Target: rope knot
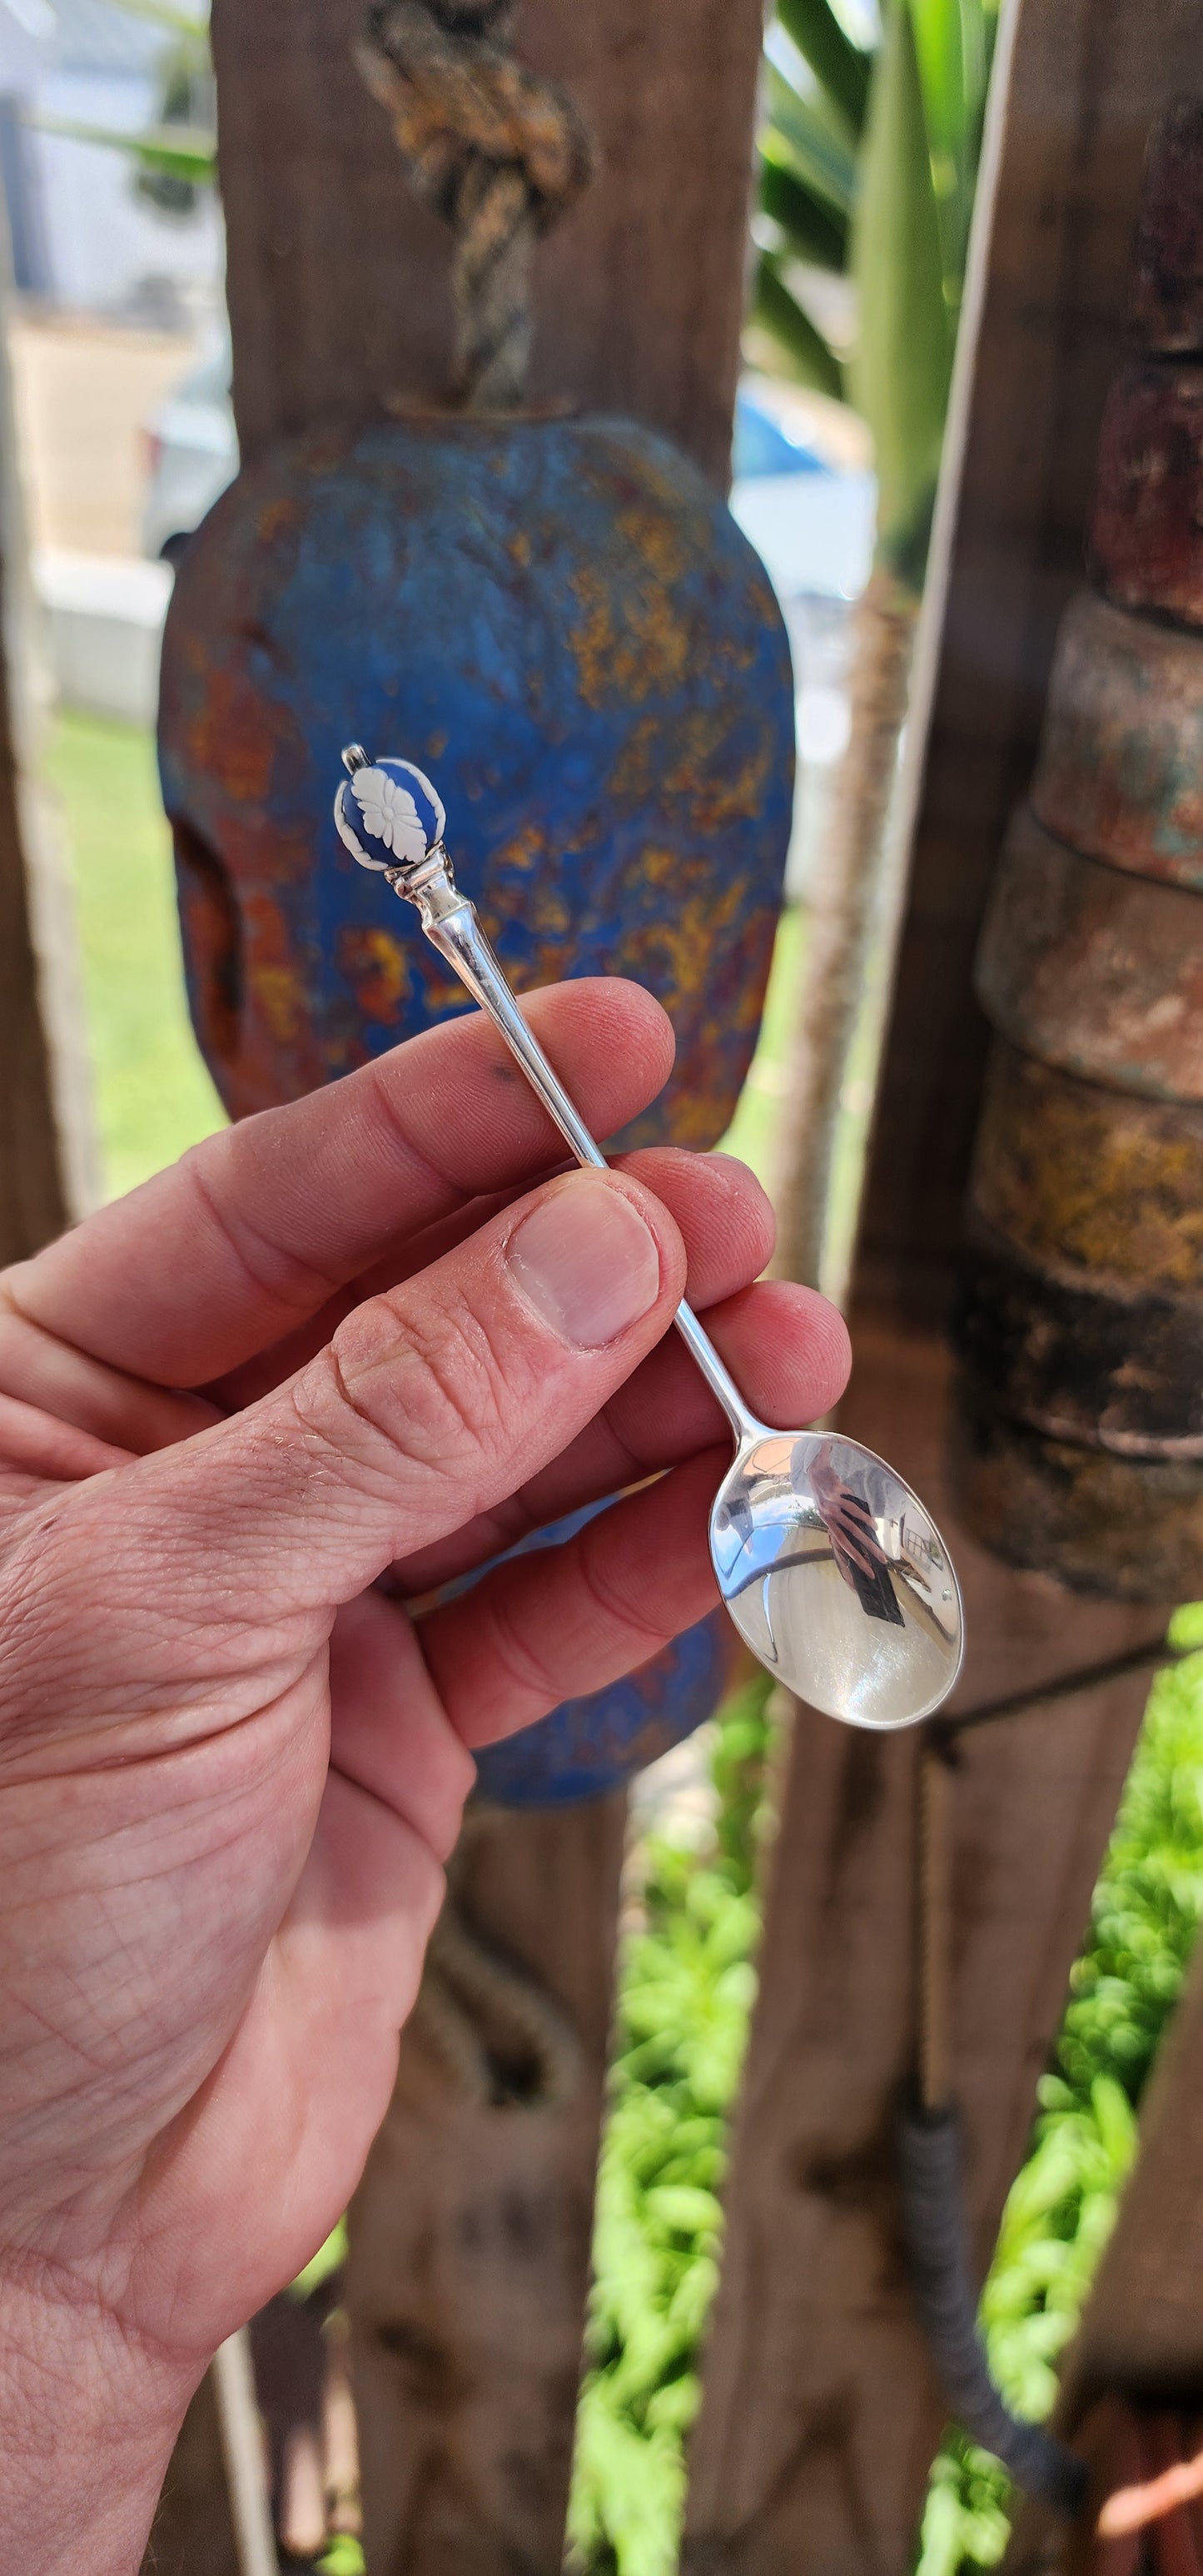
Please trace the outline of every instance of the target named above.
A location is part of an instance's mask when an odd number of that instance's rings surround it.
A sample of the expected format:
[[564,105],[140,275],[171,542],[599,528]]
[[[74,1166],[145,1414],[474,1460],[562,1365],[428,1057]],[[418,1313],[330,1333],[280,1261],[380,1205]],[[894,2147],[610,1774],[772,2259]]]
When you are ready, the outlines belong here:
[[531,255],[534,242],[579,195],[594,172],[595,158],[590,131],[566,91],[520,66],[506,47],[514,0],[372,0],[356,59],[365,82],[390,115],[414,193],[453,227],[457,391],[466,408],[490,412],[514,408],[525,396],[531,344]]

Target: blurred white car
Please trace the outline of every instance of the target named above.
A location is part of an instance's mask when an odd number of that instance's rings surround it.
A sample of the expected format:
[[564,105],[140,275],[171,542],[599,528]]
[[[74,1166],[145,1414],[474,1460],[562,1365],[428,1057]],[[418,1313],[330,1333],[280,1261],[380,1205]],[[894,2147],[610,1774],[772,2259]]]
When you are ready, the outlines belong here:
[[217,334],[194,368],[156,409],[144,427],[147,484],[142,515],[142,551],[150,557],[175,564],[202,519],[238,470],[238,449],[231,402],[231,351],[227,333]]

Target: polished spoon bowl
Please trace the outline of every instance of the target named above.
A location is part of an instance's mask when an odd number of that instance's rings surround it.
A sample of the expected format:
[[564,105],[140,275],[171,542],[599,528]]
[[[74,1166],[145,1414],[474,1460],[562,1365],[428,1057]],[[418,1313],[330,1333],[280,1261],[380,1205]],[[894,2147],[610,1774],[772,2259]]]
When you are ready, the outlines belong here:
[[[955,1572],[936,1526],[917,1497],[887,1463],[859,1443],[837,1434],[773,1430],[752,1415],[691,1308],[682,1301],[675,1324],[730,1423],[737,1449],[713,1505],[708,1533],[719,1589],[737,1629],[768,1670],[796,1696],[833,1717],[870,1729],[891,1730],[929,1717],[952,1691],[963,1657],[963,1610]],[[347,774],[335,797],[334,818],[341,840],[359,864],[383,874],[396,894],[414,903],[426,935],[497,1027],[580,1164],[605,1168],[605,1161],[523,1018],[472,904],[457,888],[443,842],[446,810],[423,772],[401,759],[372,760],[353,744],[342,755]]]

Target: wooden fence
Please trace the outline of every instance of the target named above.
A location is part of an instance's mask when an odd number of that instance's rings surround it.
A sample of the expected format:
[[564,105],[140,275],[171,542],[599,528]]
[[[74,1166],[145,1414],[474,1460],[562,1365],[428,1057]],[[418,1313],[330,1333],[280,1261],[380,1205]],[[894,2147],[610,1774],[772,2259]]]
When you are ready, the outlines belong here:
[[[1005,819],[1030,770],[1057,617],[1078,571],[1102,398],[1121,343],[1127,257],[1145,131],[1169,95],[1202,80],[1203,28],[1192,0],[1004,0],[996,100],[895,837],[909,869],[852,1305],[857,1371],[841,1419],[930,1495],[965,1578],[971,1649],[957,1707],[1028,1706],[960,1738],[952,1790],[951,2018],[975,2254],[982,2272],[1016,2170],[1138,1724],[1147,1676],[1126,1670],[1042,1701],[1041,1692],[1157,1638],[1158,1612],[1087,1601],[997,1563],[963,1530],[945,1493],[946,1315],[986,1044],[969,988],[972,951]],[[685,2565],[696,2576],[903,2576],[943,2409],[901,2260],[892,2115],[913,2051],[912,1887],[917,1740],[864,1737],[797,1710],[729,2185],[723,2277],[705,2353],[703,2407],[692,2444]],[[488,1818],[459,1855],[456,1893],[481,1930],[522,1964],[575,2033],[575,2080],[520,2116],[453,2098],[418,2024],[406,2039],[396,2094],[352,2211],[348,2278],[370,2576],[554,2576],[561,2563],[611,1996],[624,1807],[615,1798],[568,1812]],[[762,0],[526,0],[523,53],[574,88],[602,141],[602,178],[547,247],[540,282],[540,335],[560,390],[663,427],[722,479],[737,365]],[[434,222],[406,193],[384,120],[366,116],[349,57],[361,0],[215,0],[213,17],[239,433],[248,459],[283,429],[436,391],[446,376],[446,320],[426,284],[445,258]],[[34,990],[10,757],[0,758],[1,1220],[5,1255],[27,1251],[61,1221],[62,1188]],[[236,2576],[209,2387],[190,2415],[154,2544],[156,2565],[190,2576]]]

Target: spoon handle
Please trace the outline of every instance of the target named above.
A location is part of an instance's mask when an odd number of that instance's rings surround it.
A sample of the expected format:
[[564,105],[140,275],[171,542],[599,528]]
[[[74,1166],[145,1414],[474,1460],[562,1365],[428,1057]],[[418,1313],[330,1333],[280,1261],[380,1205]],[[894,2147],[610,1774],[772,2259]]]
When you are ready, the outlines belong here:
[[[403,883],[400,872],[388,872],[395,891],[415,902],[426,935],[494,1023],[580,1164],[606,1169],[606,1159],[580,1117],[525,1020],[471,902],[458,891],[445,857],[424,885]],[[737,1442],[756,1436],[761,1427],[749,1411],[711,1341],[686,1301],[680,1302],[675,1318],[676,1326],[727,1417]]]

